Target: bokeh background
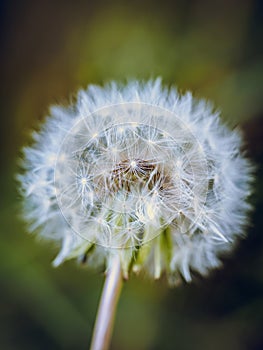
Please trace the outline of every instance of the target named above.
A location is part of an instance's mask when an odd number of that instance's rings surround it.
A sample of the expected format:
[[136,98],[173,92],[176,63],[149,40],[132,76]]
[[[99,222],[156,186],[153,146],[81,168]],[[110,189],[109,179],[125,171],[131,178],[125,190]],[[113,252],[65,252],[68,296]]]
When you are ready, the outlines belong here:
[[258,165],[256,189],[251,201],[255,204],[247,239],[242,241],[232,255],[224,258],[224,269],[213,272],[207,279],[196,276],[192,284],[169,290],[164,279],[158,282],[149,281],[146,277],[133,278],[125,284],[118,309],[111,349],[142,350],[176,349],[181,350],[263,350],[263,185],[261,165],[263,156],[263,95],[263,44],[263,8],[261,0],[210,0],[142,1],[32,0],[1,0],[1,123],[0,258],[0,348],[4,350],[65,349],[88,349],[103,280],[103,275],[79,267],[72,261],[56,269],[49,266],[58,249],[48,243],[38,242],[36,238],[26,233],[25,224],[18,218],[20,198],[16,190],[14,175],[18,170],[17,161],[22,146],[30,141],[30,132],[47,113],[50,104],[67,103],[74,92],[90,83],[102,83],[111,79],[123,81],[130,77],[144,79],[161,76],[165,84],[176,84],[181,91],[192,90],[197,97],[204,97],[213,101],[216,107],[221,109],[223,119],[232,126],[239,124],[244,131],[249,154]]

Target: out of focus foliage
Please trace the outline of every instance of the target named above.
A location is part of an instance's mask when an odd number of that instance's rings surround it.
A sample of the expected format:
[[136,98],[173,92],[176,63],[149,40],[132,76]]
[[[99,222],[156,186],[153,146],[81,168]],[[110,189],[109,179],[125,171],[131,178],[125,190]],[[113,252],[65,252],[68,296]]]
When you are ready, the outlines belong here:
[[[254,0],[139,1],[123,2],[115,0],[110,2],[78,0],[1,1],[1,67],[2,71],[1,136],[1,224],[0,265],[1,285],[0,348],[5,350],[18,349],[83,349],[88,347],[104,275],[79,268],[72,261],[55,270],[49,265],[57,251],[56,247],[38,241],[26,233],[25,225],[19,218],[19,197],[15,188],[14,175],[18,170],[17,163],[21,146],[30,141],[29,132],[48,113],[49,104],[68,102],[65,98],[73,91],[90,83],[100,83],[114,79],[162,77],[165,84],[173,84],[184,90],[191,89],[197,96],[210,99],[222,110],[224,119],[231,125],[241,124],[244,130],[250,156],[260,165],[263,155],[263,99],[261,95],[263,78],[262,41],[262,2]],[[262,231],[263,187],[262,174],[259,167],[255,194],[252,200],[256,208],[252,217],[247,239],[241,242],[232,257],[225,257],[224,269],[213,273],[207,280],[196,276],[195,283],[168,290],[165,281],[154,283],[142,278],[133,278],[126,283],[117,314],[112,349],[190,349],[258,350],[263,348],[262,328],[263,316],[263,240]]]

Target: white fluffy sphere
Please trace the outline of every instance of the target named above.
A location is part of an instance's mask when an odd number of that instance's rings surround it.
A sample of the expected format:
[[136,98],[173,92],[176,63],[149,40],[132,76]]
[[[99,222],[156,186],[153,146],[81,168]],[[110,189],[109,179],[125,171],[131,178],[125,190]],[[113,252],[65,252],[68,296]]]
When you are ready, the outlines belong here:
[[124,86],[113,82],[103,87],[91,86],[78,93],[76,104],[66,108],[55,106],[39,132],[33,133],[34,145],[24,149],[23,167],[25,171],[19,178],[24,198],[24,215],[31,231],[37,230],[43,237],[62,242],[62,249],[54,262],[55,266],[68,259],[76,257],[90,264],[109,266],[113,255],[120,254],[124,278],[130,271],[139,272],[142,268],[158,279],[165,270],[171,282],[176,282],[182,275],[187,282],[191,280],[191,269],[205,275],[210,268],[219,267],[221,253],[232,249],[237,237],[243,234],[250,206],[247,201],[250,191],[252,167],[241,151],[241,137],[237,131],[231,131],[221,123],[218,116],[206,102],[193,99],[190,93],[180,96],[175,89],[162,88],[160,80],[143,83],[133,81]]

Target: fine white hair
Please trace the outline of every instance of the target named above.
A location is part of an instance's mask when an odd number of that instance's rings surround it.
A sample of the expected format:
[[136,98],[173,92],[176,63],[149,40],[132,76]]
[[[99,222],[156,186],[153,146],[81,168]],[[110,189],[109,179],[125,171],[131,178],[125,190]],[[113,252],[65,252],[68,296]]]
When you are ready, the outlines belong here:
[[18,178],[24,199],[24,216],[31,232],[37,231],[40,236],[63,243],[62,248],[53,264],[57,266],[67,259],[77,258],[91,265],[102,265],[108,268],[115,253],[120,255],[124,278],[130,271],[139,272],[142,268],[158,279],[165,270],[170,281],[175,282],[182,276],[187,281],[191,281],[191,270],[203,274],[220,265],[220,256],[233,248],[237,238],[243,236],[247,221],[247,215],[251,207],[247,200],[251,192],[253,167],[242,151],[242,137],[238,130],[229,130],[220,120],[219,116],[206,101],[193,99],[191,92],[180,96],[176,89],[163,87],[160,79],[145,82],[131,81],[124,85],[112,82],[102,87],[91,85],[86,89],[78,92],[76,102],[68,107],[54,106],[50,108],[50,115],[40,127],[40,132],[33,132],[33,145],[25,148],[22,164],[24,171]]

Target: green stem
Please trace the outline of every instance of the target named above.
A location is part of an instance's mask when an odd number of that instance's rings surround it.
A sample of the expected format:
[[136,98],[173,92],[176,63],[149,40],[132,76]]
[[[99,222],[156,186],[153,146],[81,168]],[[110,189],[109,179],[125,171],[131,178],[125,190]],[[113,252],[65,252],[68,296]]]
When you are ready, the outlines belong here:
[[112,261],[110,268],[107,274],[102,294],[98,311],[91,344],[90,350],[108,350],[111,338],[117,303],[119,298],[123,282],[122,277],[121,265],[119,256],[116,254]]

